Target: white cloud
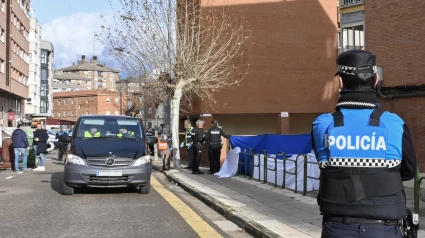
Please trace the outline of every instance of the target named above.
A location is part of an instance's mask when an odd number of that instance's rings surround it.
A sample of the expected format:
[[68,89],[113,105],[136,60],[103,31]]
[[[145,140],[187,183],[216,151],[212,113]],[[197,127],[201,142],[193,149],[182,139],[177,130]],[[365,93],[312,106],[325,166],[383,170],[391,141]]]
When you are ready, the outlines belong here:
[[[101,25],[104,23],[100,16],[103,15],[106,21],[110,22],[112,19],[112,11],[108,12],[82,13],[76,13],[70,16],[56,18],[50,22],[42,25],[42,39],[47,40],[52,42],[55,50],[54,55],[55,53],[54,64],[55,68],[60,68],[69,66],[81,58],[81,55],[86,55],[86,59],[94,53],[99,57],[104,51],[104,47],[100,41],[96,40],[94,48],[94,33],[101,33]],[[98,58],[102,61],[106,61],[107,59]]]

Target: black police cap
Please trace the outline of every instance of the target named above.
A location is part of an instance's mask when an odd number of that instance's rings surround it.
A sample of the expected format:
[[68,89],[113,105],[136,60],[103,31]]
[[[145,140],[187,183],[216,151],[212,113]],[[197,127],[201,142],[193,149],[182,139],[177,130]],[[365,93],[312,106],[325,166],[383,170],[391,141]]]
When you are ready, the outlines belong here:
[[377,72],[376,59],[376,55],[371,52],[362,50],[351,50],[342,53],[338,56],[337,60],[337,64],[338,70],[335,76],[342,74],[347,74],[356,75],[360,73],[371,73],[373,74]]

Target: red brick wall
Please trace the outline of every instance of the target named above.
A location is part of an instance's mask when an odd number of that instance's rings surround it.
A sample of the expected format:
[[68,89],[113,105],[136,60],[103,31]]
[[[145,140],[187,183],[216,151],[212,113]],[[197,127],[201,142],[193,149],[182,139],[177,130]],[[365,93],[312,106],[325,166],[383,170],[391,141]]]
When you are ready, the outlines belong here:
[[[384,73],[383,87],[401,85],[415,85],[424,84],[423,79],[425,75],[425,47],[424,43],[425,35],[425,1],[421,0],[416,0],[390,3],[385,0],[365,1],[365,14],[366,24],[365,41],[366,49],[377,54],[377,63],[383,67]],[[413,137],[419,165],[421,173],[425,171],[425,152],[423,148],[425,147],[425,121],[423,118],[423,110],[425,98],[421,97],[411,98],[379,99],[384,108],[400,115],[405,121],[409,127]]]
[[305,0],[283,1],[254,0],[220,1],[206,1],[206,5],[210,4],[219,8],[222,2],[233,4],[229,9],[233,11],[240,11],[248,22],[248,26],[252,32],[251,40],[254,44],[252,50],[247,54],[245,59],[250,65],[246,76],[239,86],[223,90],[215,94],[216,102],[213,109],[208,107],[206,103],[200,103],[198,108],[193,109],[198,113],[227,114],[258,113],[279,113],[283,111],[294,113],[306,113],[325,112],[333,110],[338,96],[338,83],[333,76],[336,69],[335,63],[337,55],[337,2],[328,0]]

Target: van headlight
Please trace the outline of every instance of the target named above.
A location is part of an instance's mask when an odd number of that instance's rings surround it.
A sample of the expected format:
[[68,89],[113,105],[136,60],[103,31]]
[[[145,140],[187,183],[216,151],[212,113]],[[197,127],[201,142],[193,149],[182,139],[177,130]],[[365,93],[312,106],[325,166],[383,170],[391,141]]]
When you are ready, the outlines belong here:
[[68,154],[67,159],[67,163],[69,163],[79,165],[86,166],[86,164],[84,160],[78,156],[76,156],[78,155]]
[[133,166],[140,166],[146,164],[150,164],[151,162],[151,157],[150,155],[146,155],[144,156],[139,158],[134,162]]

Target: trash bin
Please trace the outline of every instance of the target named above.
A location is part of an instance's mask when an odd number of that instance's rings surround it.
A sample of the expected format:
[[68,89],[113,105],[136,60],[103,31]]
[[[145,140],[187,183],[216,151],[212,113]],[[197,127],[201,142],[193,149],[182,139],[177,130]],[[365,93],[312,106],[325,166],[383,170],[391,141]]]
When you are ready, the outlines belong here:
[[30,151],[29,149],[28,154],[27,167],[30,168],[34,168],[36,166],[37,162],[36,158],[36,154],[33,148],[34,147],[30,147]]
[[[0,165],[0,168],[3,169],[11,169],[13,166],[14,157],[12,143],[12,139],[9,138],[2,141],[2,148],[3,164]],[[11,150],[12,152],[12,153],[10,152]]]

